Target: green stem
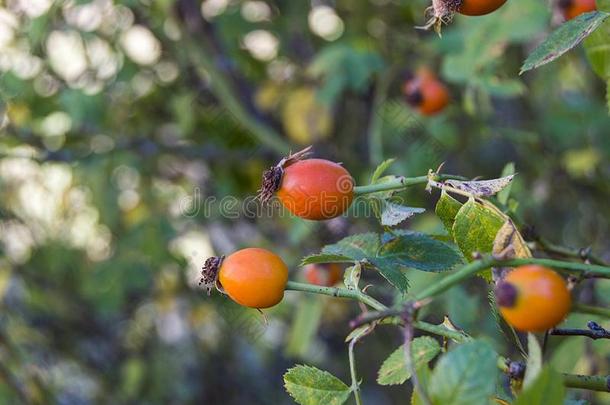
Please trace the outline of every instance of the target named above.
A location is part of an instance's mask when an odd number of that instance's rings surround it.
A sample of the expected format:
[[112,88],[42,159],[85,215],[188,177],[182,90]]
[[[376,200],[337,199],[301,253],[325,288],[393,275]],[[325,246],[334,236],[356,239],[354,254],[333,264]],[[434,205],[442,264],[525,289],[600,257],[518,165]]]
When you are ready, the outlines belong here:
[[490,267],[494,264],[495,260],[490,257],[485,257],[487,258],[479,259],[467,264],[458,270],[445,277],[438,282],[431,285],[427,288],[418,293],[415,297],[415,301],[420,301],[438,294],[445,291],[456,284],[477,273]]
[[[387,307],[371,297],[359,291],[333,287],[324,287],[310,284],[288,281],[286,290],[299,291],[323,295],[352,299],[363,303],[384,314],[389,313]],[[461,269],[419,294],[418,300],[430,297],[444,291],[469,276],[498,263],[492,258],[488,257],[468,264]],[[610,392],[610,376],[590,376],[570,374],[563,374],[565,387],[576,388],[606,392]],[[411,324],[416,329],[450,339],[463,344],[473,338],[467,334],[462,332],[449,329],[442,325],[437,325],[421,321],[415,321]],[[574,304],[573,311],[605,316],[610,316],[610,310],[607,309]],[[501,356],[498,359],[498,366],[502,371],[507,372],[507,359]],[[350,354],[350,370],[353,382],[356,377],[352,350]],[[381,322],[383,323],[402,324],[400,317],[392,317],[390,322]],[[354,392],[358,402],[359,400],[359,393]]]
[[[401,190],[413,185],[426,184],[430,178],[426,175],[422,176],[408,177],[399,176],[387,182],[354,187],[354,192],[356,195],[373,193],[382,191],[397,190]],[[464,180],[464,177],[455,175],[448,175],[440,174],[432,177],[432,179],[438,181],[450,179]]]
[[414,321],[412,326],[416,329],[447,338],[455,341],[459,343],[464,343],[472,339],[466,334],[462,332],[449,329],[442,325],[437,325],[421,321]]
[[361,302],[376,310],[382,311],[388,308],[378,301],[366,294],[358,290],[352,290],[344,288],[332,287],[327,287],[310,284],[291,281],[288,281],[285,289],[288,290],[299,291],[342,298],[347,298]]
[[[528,264],[537,264],[555,268],[579,272],[583,272],[588,275],[592,275],[610,278],[610,267],[582,263],[561,261],[557,260],[536,258],[523,258],[507,260],[499,260],[489,256],[467,264],[458,270],[425,289],[415,296],[415,300],[418,301],[434,296],[448,289],[454,285],[475,274],[490,267],[499,266],[510,267]],[[605,310],[601,314],[608,314]]]
[[360,387],[357,378],[355,359],[354,351],[354,347],[357,341],[371,331],[367,328],[354,337],[350,342],[348,346],[348,354],[350,371],[351,381],[351,388],[354,395],[355,399],[357,405],[361,405]]
[[610,267],[598,265],[575,262],[571,262],[551,259],[537,258],[517,258],[519,259],[503,260],[497,260],[491,264],[494,265],[498,265],[510,267],[528,264],[536,264],[555,268],[559,270],[564,269],[579,272],[583,272],[587,275],[591,275],[610,278]]
[[585,260],[589,260],[591,263],[601,265],[609,265],[602,258],[592,253],[591,248],[574,248],[561,246],[553,243],[542,237],[536,236],[535,240],[540,249],[548,253],[557,255]]
[[574,312],[604,317],[610,319],[610,308],[605,308],[599,307],[580,304],[576,303],[572,305],[572,312]]
[[610,392],[610,376],[594,376],[571,374],[563,374],[564,386],[571,388],[575,388],[591,390],[596,391],[606,392]]

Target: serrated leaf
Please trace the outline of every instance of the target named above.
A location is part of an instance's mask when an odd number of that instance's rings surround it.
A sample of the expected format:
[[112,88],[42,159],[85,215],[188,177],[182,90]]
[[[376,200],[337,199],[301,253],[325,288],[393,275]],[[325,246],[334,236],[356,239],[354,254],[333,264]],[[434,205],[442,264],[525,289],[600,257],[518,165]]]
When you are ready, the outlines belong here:
[[463,259],[453,246],[424,234],[415,232],[410,232],[394,235],[386,233],[383,237],[387,237],[386,241],[381,248],[377,256],[370,261],[379,267],[398,267],[404,270],[412,268],[424,271],[433,272],[448,271],[457,265],[463,263]]
[[336,257],[348,258],[352,261],[359,261],[366,260],[375,266],[383,277],[402,292],[406,292],[408,288],[408,280],[404,274],[397,268],[388,266],[382,267],[374,263],[381,246],[380,235],[373,233],[365,233],[351,236],[343,239],[337,243],[332,245],[328,245],[323,248],[322,254],[332,255]]
[[475,181],[446,180],[445,183],[455,188],[466,192],[474,196],[481,197],[486,197],[491,196],[499,192],[510,184],[515,175],[511,175],[496,179]]
[[565,396],[565,388],[562,381],[562,376],[547,365],[543,370],[539,372],[537,378],[531,382],[531,384],[522,391],[514,403],[516,405],[528,405],[551,404],[562,404]]
[[297,356],[301,357],[305,356],[309,349],[312,341],[316,334],[323,310],[323,300],[317,299],[312,299],[312,297],[304,297],[299,303],[297,307],[296,314],[292,323],[286,347],[286,353],[291,356]]
[[542,366],[542,351],[539,343],[535,335],[531,333],[528,333],[528,356],[526,366],[526,370],[524,378],[524,388],[528,388],[537,378],[541,370]]
[[546,38],[544,42],[537,47],[528,57],[521,68],[520,74],[548,63],[556,59],[568,51],[576,46],[602,24],[602,23],[610,14],[605,12],[594,11],[586,13],[564,23]]
[[[497,198],[500,203],[504,205],[507,203],[511,188],[512,188],[512,182],[508,185],[497,194]],[[515,174],[515,166],[514,162],[510,162],[505,165],[502,172],[502,177],[504,177]]]
[[[406,366],[406,360],[404,350],[404,345],[401,345],[385,360],[378,372],[377,382],[381,385],[394,385],[401,384],[411,378],[410,372]],[[436,340],[428,336],[422,336],[414,339],[411,343],[411,351],[415,370],[429,362],[440,352],[440,346]]]
[[303,258],[301,262],[301,267],[308,264],[331,263],[348,263],[354,261],[348,257],[340,255],[330,254],[320,253],[322,254],[316,254],[307,256]]
[[379,179],[385,172],[394,162],[396,160],[395,158],[391,158],[384,161],[378,165],[373,174],[371,178],[371,184],[373,184],[379,180]]
[[383,277],[403,293],[408,290],[408,280],[404,272],[411,267],[419,270],[436,272],[449,270],[463,262],[461,255],[453,246],[424,234],[412,232],[402,232],[395,234],[386,233],[382,236],[374,233],[360,234],[347,237],[335,244],[324,246],[321,255],[310,256],[304,259],[303,264],[333,261],[350,261],[357,262],[366,261],[375,267]]
[[489,344],[484,341],[476,340],[461,345],[442,356],[437,363],[430,379],[428,390],[433,405],[488,405],[489,397],[494,394],[497,374],[497,355]]
[[377,252],[380,247],[380,242],[379,235],[374,233],[365,233],[347,237],[334,244],[325,246],[322,250],[322,254],[341,256],[350,258],[354,261],[359,261],[376,255]]
[[456,243],[463,253],[467,260],[471,261],[473,252],[478,252],[484,254],[492,252],[494,241],[499,230],[504,224],[505,220],[499,214],[484,206],[478,203],[473,199],[471,199],[461,207],[455,218],[453,229],[453,233]]
[[462,205],[463,204],[452,197],[443,190],[435,208],[435,212],[441,221],[448,232],[451,236],[453,235],[452,230],[455,218]]
[[383,206],[384,207],[382,212],[380,221],[382,226],[393,226],[397,225],[407,219],[416,214],[425,212],[424,208],[409,207],[393,203],[388,201],[384,201]]
[[[463,263],[463,259],[459,252],[454,246],[421,233],[406,231],[393,233],[385,233],[382,237],[383,244],[376,257],[368,259],[371,263],[377,267],[382,275],[402,291],[406,291],[407,286],[403,284],[404,288],[398,287],[396,283],[401,281],[399,275],[411,268],[423,271],[432,272],[448,271]],[[395,276],[397,281],[391,281]]]
[[351,290],[357,290],[361,275],[362,266],[359,262],[346,269],[344,273],[344,283],[346,287]]
[[341,405],[348,399],[351,393],[350,388],[340,380],[328,372],[321,370],[311,366],[299,365],[288,370],[284,375],[284,384],[287,391],[299,405]]

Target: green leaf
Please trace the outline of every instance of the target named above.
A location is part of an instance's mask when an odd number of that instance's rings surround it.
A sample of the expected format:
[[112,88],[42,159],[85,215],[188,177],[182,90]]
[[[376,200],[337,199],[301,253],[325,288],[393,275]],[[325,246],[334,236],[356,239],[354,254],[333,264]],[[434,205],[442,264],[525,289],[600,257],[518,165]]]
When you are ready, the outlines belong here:
[[371,184],[373,184],[377,182],[377,181],[394,162],[396,160],[395,158],[391,158],[384,161],[378,165],[373,174],[371,178]]
[[[512,182],[507,185],[504,189],[497,193],[497,199],[501,204],[506,205],[509,197],[512,186]],[[515,166],[514,162],[508,162],[504,167],[502,173],[502,177],[504,177],[515,174]]]
[[287,345],[286,346],[286,353],[291,356],[297,356],[302,357],[306,355],[316,334],[322,314],[323,306],[324,301],[310,297],[304,297],[299,303],[290,331]]
[[395,266],[380,266],[374,261],[381,246],[380,235],[373,233],[365,233],[351,236],[343,239],[337,243],[332,245],[328,245],[323,248],[322,253],[336,257],[348,258],[352,261],[361,261],[365,259],[376,267],[384,278],[402,292],[406,292],[408,288],[408,280],[404,274]]
[[381,214],[381,225],[386,226],[394,226],[399,224],[405,220],[416,214],[425,212],[424,208],[409,207],[393,203],[389,201],[383,201],[383,210]]
[[528,357],[526,365],[526,370],[524,378],[524,387],[527,388],[535,381],[542,368],[542,351],[538,341],[535,335],[531,333],[528,333]]
[[311,366],[299,365],[288,370],[284,375],[284,382],[286,390],[294,399],[299,405],[339,405],[344,403],[349,397],[351,393],[350,388],[340,380],[328,372],[321,370]]
[[[406,362],[404,349],[404,345],[401,345],[384,361],[378,373],[377,383],[381,385],[394,385],[401,384],[410,379],[411,375],[406,366]],[[437,341],[431,337],[427,336],[423,336],[414,339],[411,343],[411,350],[414,363],[414,368],[417,369],[431,361],[440,351],[440,347]]]
[[440,358],[432,374],[428,389],[431,401],[435,405],[488,405],[490,396],[495,392],[497,372],[497,355],[489,344],[483,341],[475,340],[459,346]]
[[494,240],[499,230],[505,222],[503,218],[497,213],[477,202],[473,199],[471,199],[461,207],[456,216],[453,228],[453,233],[455,241],[463,253],[467,260],[471,261],[473,252],[478,252],[484,254],[492,252]]
[[610,34],[610,21],[605,21],[600,28],[595,31],[584,41],[584,45],[587,57],[595,73],[603,79],[606,79],[610,77],[610,45],[608,41],[608,37]]
[[335,244],[325,246],[322,251],[323,254],[348,257],[355,261],[359,261],[376,255],[377,252],[380,247],[380,239],[378,234],[372,233],[365,233],[347,237]]
[[398,267],[404,270],[411,268],[431,272],[438,272],[450,270],[457,265],[463,263],[463,258],[453,246],[424,234],[415,232],[405,232],[397,234],[384,234],[384,243],[376,257],[370,260],[379,267]]
[[451,236],[453,235],[452,230],[456,215],[462,206],[462,204],[458,201],[452,197],[443,190],[439,199],[436,205],[435,212],[442,222],[444,226],[448,232]]
[[576,46],[600,26],[604,20],[610,16],[610,13],[595,11],[583,14],[563,24],[556,30],[548,36],[546,40],[535,49],[528,57],[521,68],[520,74],[548,63],[556,59],[568,51]]
[[523,390],[514,403],[516,405],[528,405],[551,404],[562,404],[565,396],[565,388],[563,384],[561,375],[548,366],[539,372],[536,379],[532,381],[530,385]]
[[301,265],[325,263],[348,263],[354,261],[346,256],[341,255],[329,254],[322,253],[320,254],[316,254],[307,256],[302,259]]
[[[587,57],[593,69],[599,77],[605,80],[610,80],[610,46],[608,39],[610,36],[610,21],[606,20],[601,27],[595,31],[585,40],[584,45]],[[606,0],[596,0],[597,10],[605,12],[610,12],[610,1]]]
[[352,262],[366,261],[375,267],[385,279],[402,292],[406,292],[408,288],[408,279],[404,273],[407,269],[412,268],[424,271],[437,272],[451,270],[454,266],[463,263],[463,259],[459,253],[453,246],[424,234],[413,232],[398,232],[393,234],[387,233],[381,236],[374,233],[359,234],[348,237],[335,244],[324,246],[321,255],[308,256],[303,260],[303,264],[326,262]]

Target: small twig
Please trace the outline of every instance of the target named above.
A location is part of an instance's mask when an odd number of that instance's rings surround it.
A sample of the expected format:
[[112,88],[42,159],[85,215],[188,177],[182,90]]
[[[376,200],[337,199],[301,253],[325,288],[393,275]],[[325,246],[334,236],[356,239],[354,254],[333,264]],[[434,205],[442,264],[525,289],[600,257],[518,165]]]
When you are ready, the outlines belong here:
[[352,339],[349,344],[348,349],[348,354],[350,370],[351,382],[351,389],[354,394],[355,400],[357,405],[361,405],[360,387],[357,378],[354,351],[354,347],[358,340],[370,333],[374,328],[374,324],[372,326],[363,330]]
[[[381,191],[400,190],[405,189],[411,186],[426,184],[430,181],[430,176],[424,175],[425,176],[410,177],[398,176],[391,180],[386,182],[354,187],[354,194],[359,195],[373,193]],[[455,179],[460,180],[464,180],[464,177],[455,175],[434,174],[432,179],[438,180]]]
[[564,328],[565,329],[555,328],[550,330],[549,333],[550,335],[561,336],[583,336],[588,337],[595,340],[598,339],[610,339],[610,332],[602,327],[594,321],[590,321],[587,325],[588,329]]
[[564,247],[553,243],[533,232],[533,239],[536,244],[541,250],[551,254],[553,254],[565,257],[580,259],[584,261],[589,261],[594,264],[605,266],[609,265],[609,263],[605,261],[600,257],[593,254],[591,247],[579,248]]
[[414,336],[414,328],[413,323],[415,319],[415,313],[416,309],[412,303],[408,303],[405,308],[403,315],[404,327],[404,350],[405,362],[407,370],[411,375],[411,380],[414,390],[419,396],[421,402],[425,405],[431,405],[431,402],[425,389],[420,382],[415,369],[411,348],[411,344]]

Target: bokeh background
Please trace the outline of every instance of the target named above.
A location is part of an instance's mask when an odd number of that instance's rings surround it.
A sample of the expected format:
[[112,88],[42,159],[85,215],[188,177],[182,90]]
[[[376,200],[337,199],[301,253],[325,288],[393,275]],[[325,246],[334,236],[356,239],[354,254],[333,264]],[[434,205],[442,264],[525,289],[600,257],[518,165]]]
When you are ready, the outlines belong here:
[[[537,0],[511,0],[495,14],[479,18],[457,16],[440,37],[413,28],[424,23],[425,0],[310,1],[164,0],[8,0],[0,4],[0,403],[107,404],[291,404],[282,384],[282,373],[296,363],[314,364],[349,382],[346,338],[349,322],[360,310],[352,303],[289,292],[282,303],[264,314],[242,308],[216,293],[209,297],[198,287],[198,272],[205,258],[249,246],[268,247],[282,256],[292,269],[291,278],[300,280],[299,259],[347,235],[380,228],[375,219],[353,214],[320,224],[267,213],[250,217],[234,207],[257,193],[261,172],[290,151],[313,143],[316,155],[342,162],[360,184],[366,184],[377,163],[396,156],[392,172],[412,176],[422,175],[446,161],[444,171],[467,176],[498,177],[506,163],[514,161],[517,173],[510,203],[525,223],[554,242],[575,247],[591,246],[600,255],[610,260],[610,120],[605,100],[605,84],[594,75],[581,48],[538,70],[518,76],[519,67],[529,52],[561,21],[552,4]],[[474,336],[491,335],[501,353],[518,356],[491,318],[484,281],[475,279],[444,294],[429,310],[428,321],[440,321],[445,314]],[[374,381],[381,362],[401,343],[400,331],[382,327],[356,349],[366,404],[399,404],[408,402],[410,386],[380,387]],[[421,117],[404,102],[400,90],[405,71],[423,66],[433,69],[449,87],[453,98],[447,110],[431,118]],[[561,372],[608,373],[609,344],[577,338],[551,338],[548,357]],[[434,233],[443,231],[432,210],[437,196],[417,187],[402,195],[410,205],[428,208],[428,213],[408,221],[403,227]],[[581,303],[609,304],[610,285],[585,283],[578,293]],[[389,303],[394,298],[387,285],[370,273],[370,293]],[[433,282],[436,276],[414,271],[410,275],[413,290]],[[608,398],[574,391],[571,396],[602,404]],[[568,323],[582,327],[591,317],[573,316]]]

